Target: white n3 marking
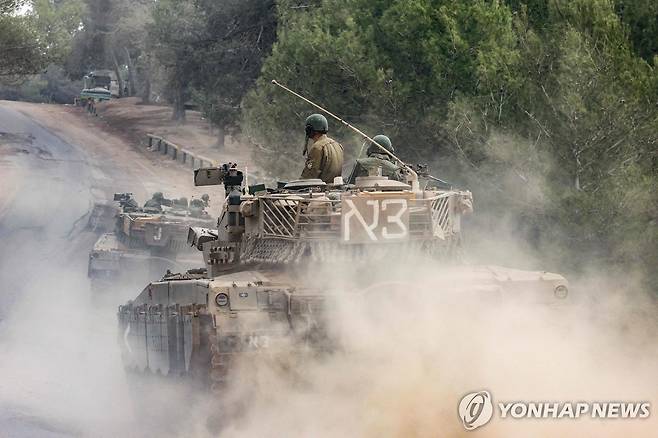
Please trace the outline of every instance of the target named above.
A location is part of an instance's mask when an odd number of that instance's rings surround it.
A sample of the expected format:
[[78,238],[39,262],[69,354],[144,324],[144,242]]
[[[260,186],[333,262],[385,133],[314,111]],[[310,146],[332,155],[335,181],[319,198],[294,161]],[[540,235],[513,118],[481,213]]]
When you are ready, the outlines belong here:
[[407,199],[386,199],[381,202],[381,208],[382,212],[386,211],[388,205],[392,204],[396,204],[400,206],[398,213],[391,216],[387,216],[387,223],[394,223],[399,229],[399,233],[389,233],[387,226],[382,227],[382,237],[385,239],[396,239],[405,237],[407,234],[407,228],[401,218],[407,210]]
[[379,221],[379,202],[376,200],[370,200],[366,201],[366,204],[373,207],[373,219],[372,224],[368,225],[363,217],[354,204],[352,200],[346,198],[345,202],[351,209],[343,215],[344,227],[344,241],[350,241],[350,219],[354,216],[363,227],[371,240],[376,241],[378,240],[373,231],[377,228]]

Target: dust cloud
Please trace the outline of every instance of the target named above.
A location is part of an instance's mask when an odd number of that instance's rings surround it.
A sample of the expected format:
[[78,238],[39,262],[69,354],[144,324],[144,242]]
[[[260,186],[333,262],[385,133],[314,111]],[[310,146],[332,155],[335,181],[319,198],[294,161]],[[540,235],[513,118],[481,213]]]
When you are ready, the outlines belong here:
[[[329,325],[340,346],[333,352],[296,364],[294,378],[276,371],[267,360],[258,366],[249,361],[250,377],[238,379],[226,398],[244,402],[241,412],[228,420],[219,437],[268,436],[330,437],[341,436],[368,437],[509,436],[620,436],[649,436],[657,429],[655,414],[649,419],[622,420],[578,419],[496,419],[478,431],[465,432],[457,414],[458,402],[465,393],[487,389],[496,401],[650,401],[655,409],[658,386],[654,373],[658,364],[656,302],[627,284],[623,287],[601,274],[572,283],[572,297],[550,306],[534,304],[518,296],[478,291],[478,282],[448,268],[439,270],[418,260],[406,260],[404,267],[394,264],[383,271],[405,281],[386,281],[356,293],[352,290],[337,300]],[[330,278],[339,279],[346,291],[372,273],[361,272],[357,279],[334,271]]]
[[[118,288],[108,295],[91,295],[85,274],[86,252],[58,263],[56,253],[34,255],[39,242],[26,242],[25,252],[16,250],[17,262],[32,258],[39,272],[15,282],[24,291],[1,326],[0,398],[5,414],[19,419],[22,425],[34,421],[40,436],[213,437],[336,437],[539,436],[650,436],[657,428],[655,413],[647,420],[563,420],[495,419],[478,431],[465,432],[457,415],[458,401],[467,392],[487,389],[496,401],[651,401],[653,410],[657,401],[658,329],[656,301],[638,288],[632,278],[614,279],[599,271],[571,280],[569,299],[549,306],[528,302],[522,295],[501,295],[481,288],[477,278],[454,268],[437,269],[435,264],[407,258],[380,265],[377,272],[358,272],[333,266],[326,272],[310,271],[312,282],[324,277],[337,295],[327,324],[337,346],[324,354],[291,356],[273,366],[271,357],[251,357],[235,371],[232,382],[219,399],[184,380],[169,382],[158,377],[146,378],[125,373],[121,364],[116,328],[116,306],[137,295],[136,287]],[[15,267],[9,259],[2,267],[4,273]],[[376,280],[378,273],[386,273],[381,281]],[[94,243],[91,235],[84,244]]]
[[[658,400],[657,306],[650,294],[640,289],[641,280],[631,273],[620,279],[597,267],[580,278],[572,278],[569,299],[549,306],[528,302],[522,291],[514,296],[481,289],[477,278],[459,269],[441,268],[426,261],[403,257],[380,264],[375,271],[360,272],[334,266],[322,273],[317,266],[308,273],[314,283],[324,277],[337,295],[327,325],[337,345],[326,353],[276,358],[276,367],[267,355],[246,358],[244,366],[237,368],[226,391],[218,398],[184,380],[169,382],[157,377],[145,378],[123,372],[118,346],[116,306],[137,295],[139,287],[117,287],[107,295],[91,294],[86,276],[87,254],[97,236],[90,232],[71,232],[71,226],[81,215],[75,211],[57,227],[4,234],[0,278],[4,295],[15,296],[0,324],[0,436],[170,437],[317,437],[566,436],[651,436],[658,428],[655,411]],[[647,420],[538,420],[493,418],[491,423],[471,433],[463,430],[456,408],[463,394],[486,388],[496,401],[651,401],[653,413]],[[524,244],[494,230],[479,257],[509,266],[532,265]],[[28,202],[18,223],[43,214],[43,205],[56,210],[58,194]]]
[[[23,195],[17,199],[17,206],[0,226],[0,302],[2,310],[0,321],[0,437],[119,437],[141,437],[182,435],[187,413],[181,406],[193,406],[196,398],[179,382],[168,383],[158,379],[140,379],[124,371],[121,361],[117,332],[116,306],[134,297],[143,285],[117,284],[109,291],[91,292],[87,271],[88,252],[99,235],[85,229],[85,205],[67,210],[57,210],[58,192],[48,200]],[[43,218],[49,207],[56,212],[50,217]]]

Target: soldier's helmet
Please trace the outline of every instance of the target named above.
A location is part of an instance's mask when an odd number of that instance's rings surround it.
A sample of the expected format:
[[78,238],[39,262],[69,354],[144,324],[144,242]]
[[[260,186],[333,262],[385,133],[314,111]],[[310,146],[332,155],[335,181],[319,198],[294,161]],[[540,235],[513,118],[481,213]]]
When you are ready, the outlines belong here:
[[[373,140],[385,148],[388,152],[392,153],[396,152],[392,145],[390,138],[382,134],[380,134],[373,137]],[[367,155],[370,155],[374,153],[385,153],[375,144],[371,144],[367,150]]]
[[150,199],[145,202],[144,206],[144,210],[147,212],[158,212],[162,211],[162,204],[158,201],[154,199]]
[[202,194],[201,198],[204,203],[207,204],[209,203],[210,198],[208,194]]
[[161,192],[156,192],[152,194],[152,199],[159,201],[164,199],[163,193]]
[[194,217],[200,217],[204,215],[204,210],[206,205],[203,200],[197,199],[191,199],[189,207],[190,215]]
[[307,136],[310,136],[317,132],[320,133],[328,133],[328,121],[323,115],[315,113],[306,118],[305,125],[305,131]]

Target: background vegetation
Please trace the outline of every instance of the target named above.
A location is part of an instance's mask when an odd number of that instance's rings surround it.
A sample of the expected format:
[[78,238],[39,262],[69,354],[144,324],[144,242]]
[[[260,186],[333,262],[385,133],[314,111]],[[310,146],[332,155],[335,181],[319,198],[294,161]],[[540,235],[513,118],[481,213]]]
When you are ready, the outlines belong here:
[[[144,101],[171,102],[173,120],[184,122],[186,103],[198,106],[217,127],[220,148],[227,133],[256,148],[264,166],[285,177],[295,176],[301,161],[302,122],[312,109],[270,85],[274,77],[374,134],[384,132],[392,138],[401,156],[409,161],[431,163],[434,173],[474,191],[480,225],[494,233],[503,218],[508,230],[541,253],[547,268],[575,272],[597,262],[614,272],[638,272],[658,292],[658,78],[656,56],[658,48],[658,3],[650,0],[164,0],[37,0],[30,2],[4,1],[0,9],[0,96],[62,102],[72,96],[82,75],[93,69],[111,68],[129,82],[128,95],[141,95]],[[351,151],[357,150],[361,140],[334,124],[332,132]]]

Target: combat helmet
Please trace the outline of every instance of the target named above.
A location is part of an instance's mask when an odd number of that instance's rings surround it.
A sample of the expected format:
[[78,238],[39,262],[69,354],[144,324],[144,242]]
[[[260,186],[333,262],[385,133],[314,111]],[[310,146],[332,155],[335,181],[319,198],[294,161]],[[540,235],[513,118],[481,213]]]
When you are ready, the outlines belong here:
[[[392,145],[390,138],[388,136],[381,134],[374,136],[373,140],[385,148],[388,152],[392,153],[396,152]],[[371,143],[367,150],[367,155],[370,155],[374,153],[380,153],[382,154],[386,153],[379,148],[375,143]]]
[[314,135],[312,134],[318,132],[321,133],[328,133],[328,122],[325,116],[315,113],[306,118],[305,125],[305,130],[307,137]]

